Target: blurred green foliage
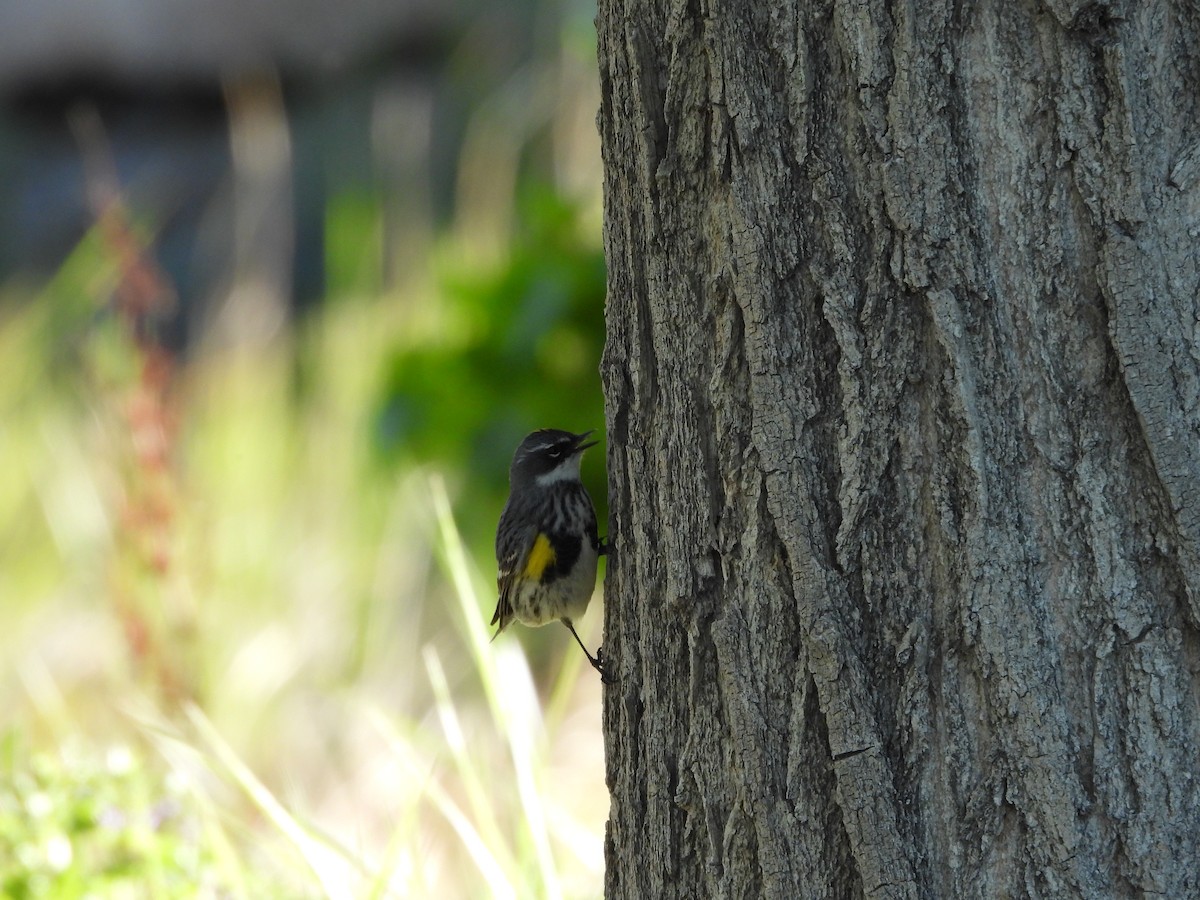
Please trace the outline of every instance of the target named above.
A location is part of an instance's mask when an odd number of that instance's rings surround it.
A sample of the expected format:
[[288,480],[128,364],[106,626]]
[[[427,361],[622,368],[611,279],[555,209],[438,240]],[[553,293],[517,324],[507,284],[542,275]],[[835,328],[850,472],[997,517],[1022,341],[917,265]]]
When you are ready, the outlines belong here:
[[[0,744],[0,897],[346,896],[342,870],[373,889],[353,896],[597,896],[603,861],[603,743],[599,733],[599,687],[563,629],[520,630],[492,643],[485,625],[495,600],[491,544],[514,447],[534,428],[596,429],[600,442],[582,469],[605,531],[603,403],[598,368],[603,344],[605,276],[595,194],[583,202],[547,185],[547,134],[594,101],[556,83],[556,102],[531,118],[497,183],[514,187],[482,215],[482,251],[460,226],[399,222],[394,198],[367,188],[330,198],[323,223],[326,297],[283,334],[245,347],[198,346],[156,390],[148,354],[109,300],[128,270],[95,229],[86,235],[50,282],[0,305],[0,459],[0,658],[0,710],[12,731]],[[178,723],[181,695],[211,718],[210,734]],[[170,728],[129,718],[130,707],[161,710]],[[154,230],[131,213],[139,243],[151,244]],[[594,611],[581,633],[594,647],[601,617]]]
[[[595,429],[603,439],[603,401],[598,370],[604,335],[605,268],[598,236],[585,231],[580,206],[545,188],[525,188],[518,203],[519,218],[511,248],[501,264],[482,270],[461,267],[454,258],[443,253],[437,274],[444,305],[444,324],[437,334],[415,343],[407,339],[389,353],[378,407],[376,437],[380,457],[391,462],[434,461],[461,473],[461,497],[470,498],[471,510],[460,508],[464,530],[473,544],[494,526],[493,512],[506,491],[508,465],[519,441],[535,428],[556,427],[576,431]],[[606,516],[602,445],[584,465],[584,475],[602,523]]]
[[378,194],[360,190],[344,191],[330,200],[325,216],[325,252],[324,267],[328,301],[348,295],[378,296],[382,292],[384,271],[382,222],[384,215],[383,202]]
[[[11,732],[0,745],[0,896],[14,900],[29,898],[140,897],[177,898],[246,895],[248,870],[227,868],[222,853],[180,780],[167,775],[126,745],[114,745],[103,752],[74,740],[56,752],[32,752]],[[278,895],[259,893],[268,885],[255,884],[255,896]]]

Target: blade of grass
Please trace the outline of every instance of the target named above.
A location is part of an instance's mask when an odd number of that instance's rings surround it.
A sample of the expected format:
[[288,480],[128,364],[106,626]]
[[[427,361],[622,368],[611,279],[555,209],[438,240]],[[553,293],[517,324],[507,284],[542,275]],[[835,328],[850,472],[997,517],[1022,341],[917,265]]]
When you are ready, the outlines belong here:
[[536,739],[543,735],[540,705],[524,655],[518,652],[492,652],[479,612],[478,596],[472,584],[471,570],[450,507],[443,480],[434,476],[429,482],[441,539],[440,547],[444,563],[455,587],[470,647],[494,716],[509,746],[515,780],[523,813],[524,833],[533,845],[545,897],[555,900],[561,897],[561,889],[535,773],[543,756]]
[[521,804],[526,834],[535,850],[545,896],[554,900],[561,897],[561,888],[552,850],[542,797],[538,787],[536,773],[545,768],[545,754],[536,739],[542,735],[539,703],[527,666],[522,657],[517,666],[511,663],[511,656],[499,659],[501,675],[510,689],[506,694],[507,703],[506,714],[507,726],[506,733],[512,758],[514,775]]
[[[425,665],[434,694],[437,713],[458,774],[466,793],[473,820],[485,841],[498,853],[508,848],[497,819],[495,805],[489,798],[476,761],[468,750],[468,746],[440,659],[434,647],[427,645],[423,650]],[[507,872],[515,869],[515,862],[508,854],[503,862]]]
[[[567,645],[568,652],[552,684],[550,694],[543,711],[547,731],[554,732],[560,726],[567,711],[571,705],[581,675],[585,675],[582,654],[578,653],[576,647]],[[589,665],[587,672],[593,672]]]
[[432,775],[432,765],[421,761],[414,747],[395,727],[385,714],[370,706],[367,710],[369,718],[390,746],[396,758],[414,780],[422,782],[422,794],[426,796],[459,837],[468,854],[479,870],[494,897],[516,899],[517,893],[500,862],[492,852],[472,822]]
[[[415,867],[411,852],[414,841],[415,827],[417,820],[417,804],[412,804],[406,809],[405,813],[394,829],[384,852],[379,869],[375,873],[364,895],[364,900],[377,900],[389,894],[395,894],[402,897],[410,897],[416,895]],[[393,884],[397,876],[397,871],[401,869],[405,883],[399,887]]]
[[440,538],[438,548],[444,568],[450,577],[462,613],[461,624],[465,627],[468,645],[492,710],[502,708],[502,689],[489,636],[483,622],[475,584],[479,579],[470,566],[456,526],[454,522],[443,479],[433,474],[428,481]]
[[329,900],[352,900],[354,895],[350,886],[359,874],[339,850],[316,838],[297,820],[290,814],[225,741],[204,714],[193,704],[185,707],[188,719],[223,767],[274,826],[294,845],[321,885]]
[[140,733],[156,748],[175,776],[183,780],[188,795],[200,815],[220,872],[231,885],[233,896],[244,897],[253,895],[249,879],[257,876],[241,848],[251,845],[270,859],[273,866],[290,871],[294,863],[294,853],[288,845],[280,845],[287,858],[274,848],[264,847],[254,834],[252,824],[236,814],[216,799],[215,789],[229,787],[228,782],[217,773],[212,756],[181,733],[175,722],[166,718],[143,699],[137,700],[130,699],[121,705],[121,712],[138,726]]

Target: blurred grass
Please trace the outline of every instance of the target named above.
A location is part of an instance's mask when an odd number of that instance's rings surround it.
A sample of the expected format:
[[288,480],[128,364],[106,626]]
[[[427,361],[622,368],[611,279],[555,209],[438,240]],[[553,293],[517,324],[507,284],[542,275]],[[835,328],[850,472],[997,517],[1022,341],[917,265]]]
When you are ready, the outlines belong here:
[[[504,252],[478,254],[451,234],[433,242],[431,271],[386,288],[380,202],[351,196],[330,204],[330,296],[324,305],[271,342],[196,354],[185,365],[162,357],[108,300],[132,274],[97,228],[38,293],[0,296],[0,626],[0,895],[7,897],[592,897],[601,894],[605,794],[599,682],[562,629],[515,630],[490,643],[486,626],[494,601],[490,536],[503,501],[505,473],[514,444],[531,427],[599,428],[603,422],[598,376],[604,286],[594,208],[514,177],[519,191]],[[603,499],[601,447],[583,465],[594,496]],[[595,607],[583,624],[585,641],[598,644],[600,613]],[[150,230],[134,223],[132,234],[146,244]]]
[[[490,558],[474,564],[459,538],[442,481],[426,469],[379,466],[372,445],[373,396],[367,387],[388,342],[370,307],[331,309],[303,340],[320,375],[300,401],[293,389],[290,348],[203,360],[182,373],[177,402],[188,412],[180,428],[172,514],[153,539],[168,545],[133,566],[122,546],[147,536],[145,524],[121,520],[136,482],[147,475],[130,459],[124,392],[76,357],[81,373],[4,393],[0,454],[0,640],[6,662],[0,708],[9,726],[0,776],[0,884],[5,896],[593,896],[598,893],[605,812],[598,686],[567,639],[557,642],[555,674],[537,689],[515,632],[492,644],[484,626],[491,611]],[[179,672],[186,689],[164,685],[122,627],[117,596],[130,579],[141,580],[133,614],[145,618],[143,641]],[[23,341],[50,304],[33,304],[0,326],[0,343],[26,366],[38,366],[37,342]],[[567,691],[570,705],[543,715],[540,698]],[[170,806],[178,815],[159,823],[154,810]],[[562,766],[571,782],[564,796],[555,772]],[[161,551],[168,561],[160,569],[144,561]]]

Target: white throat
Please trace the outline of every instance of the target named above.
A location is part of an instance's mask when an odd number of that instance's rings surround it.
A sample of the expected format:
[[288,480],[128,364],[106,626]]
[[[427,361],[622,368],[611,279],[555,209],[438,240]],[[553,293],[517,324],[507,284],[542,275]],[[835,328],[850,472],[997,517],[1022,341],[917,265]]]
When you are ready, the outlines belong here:
[[576,481],[580,480],[580,467],[582,454],[575,454],[552,470],[534,477],[536,484],[543,487],[562,482]]

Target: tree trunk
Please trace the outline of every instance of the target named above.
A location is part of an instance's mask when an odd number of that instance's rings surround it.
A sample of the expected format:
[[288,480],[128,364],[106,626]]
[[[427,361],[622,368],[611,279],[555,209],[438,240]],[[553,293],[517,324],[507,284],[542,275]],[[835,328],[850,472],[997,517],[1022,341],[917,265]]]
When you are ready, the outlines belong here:
[[1068,0],[1004,3],[601,0],[598,16],[609,286],[605,361],[611,514],[605,650],[618,682],[606,691],[605,724],[612,803],[606,850],[609,900],[675,897],[1200,897],[1200,272],[1200,7],[1195,2],[1095,3]]

